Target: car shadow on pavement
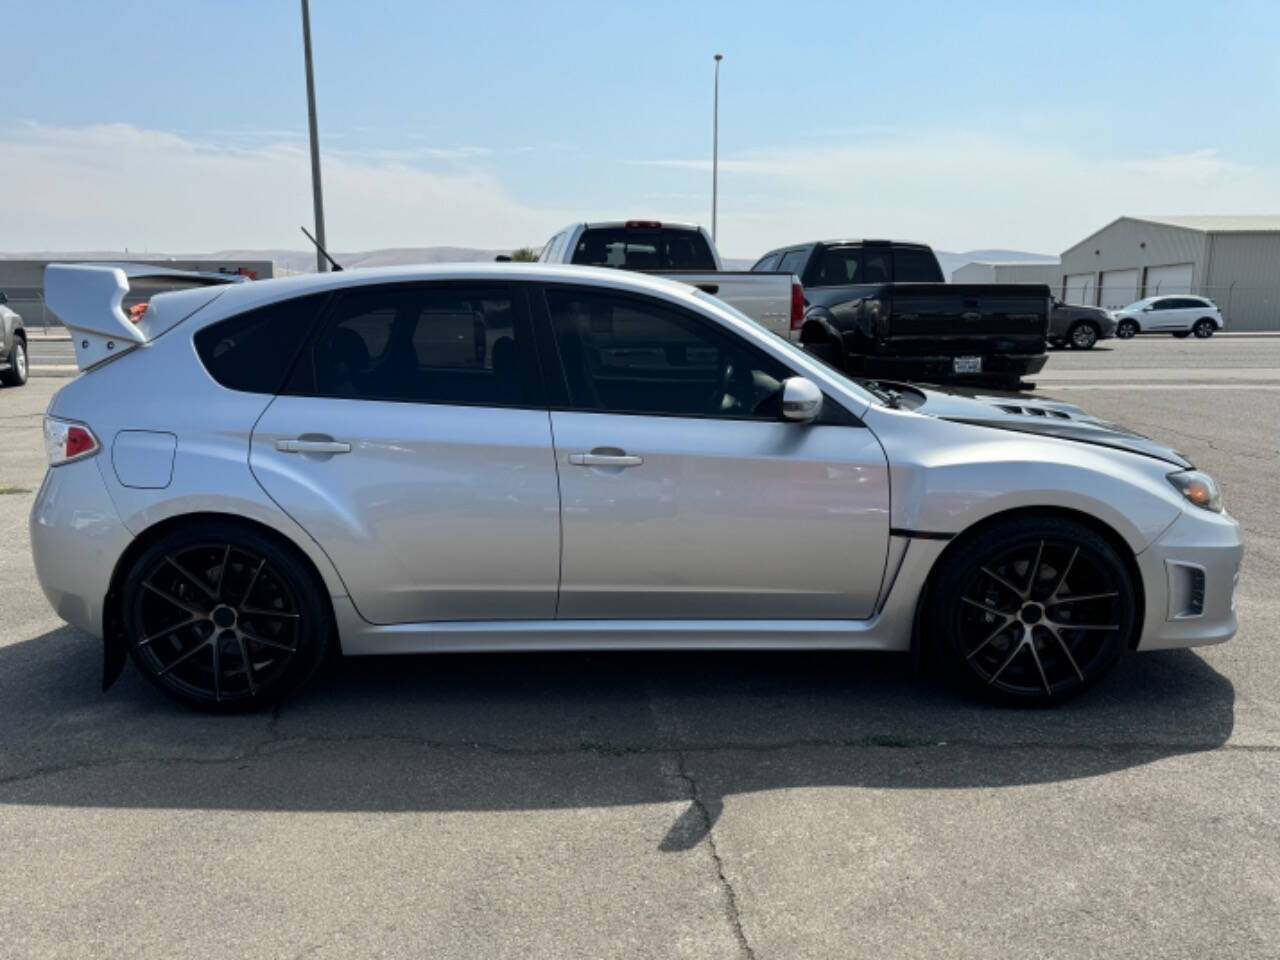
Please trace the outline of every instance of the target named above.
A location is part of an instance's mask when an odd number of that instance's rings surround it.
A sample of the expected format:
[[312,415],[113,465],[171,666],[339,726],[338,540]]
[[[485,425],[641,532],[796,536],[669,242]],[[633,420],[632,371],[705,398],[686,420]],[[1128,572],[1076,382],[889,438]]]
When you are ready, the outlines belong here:
[[401,812],[546,809],[675,802],[686,807],[658,847],[687,850],[706,836],[727,797],[754,791],[820,786],[908,789],[998,788],[1092,777],[1225,744],[1233,728],[1234,688],[1191,650],[1129,656],[1103,684],[1080,700],[1049,710],[1015,710],[987,706],[917,678],[906,656],[837,653],[559,653],[370,658],[344,661],[274,713],[227,716],[199,714],[168,702],[130,667],[112,691],[99,693],[99,642],[69,627],[0,648],[0,803],[99,807]]

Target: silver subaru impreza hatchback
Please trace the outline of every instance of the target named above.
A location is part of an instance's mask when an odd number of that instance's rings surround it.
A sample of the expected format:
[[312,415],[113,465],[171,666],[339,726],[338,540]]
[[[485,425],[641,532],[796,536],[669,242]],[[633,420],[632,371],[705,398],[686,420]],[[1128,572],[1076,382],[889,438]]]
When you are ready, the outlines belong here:
[[366,270],[203,287],[158,295],[125,316],[128,268],[50,265],[46,300],[70,327],[82,374],[54,396],[44,424],[50,466],[31,513],[31,542],[40,583],[59,616],[104,640],[106,685],[131,661],[164,693],[194,706],[233,711],[275,702],[305,682],[330,655],[454,651],[741,648],[917,651],[945,674],[1005,703],[1061,702],[1093,685],[1127,652],[1224,642],[1237,630],[1234,595],[1243,541],[1212,480],[1174,450],[1064,403],[971,395],[846,378],[712,297],[683,284],[604,269],[493,264]]

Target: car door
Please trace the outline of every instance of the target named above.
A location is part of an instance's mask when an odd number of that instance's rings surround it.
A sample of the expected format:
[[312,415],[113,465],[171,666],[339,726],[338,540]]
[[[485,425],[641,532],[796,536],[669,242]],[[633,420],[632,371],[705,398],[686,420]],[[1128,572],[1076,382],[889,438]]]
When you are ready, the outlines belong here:
[[780,420],[780,384],[792,371],[743,337],[702,314],[660,299],[582,287],[548,286],[539,334],[549,365],[564,378],[548,381],[562,502],[561,618],[698,618],[731,619],[867,618],[872,613],[886,562],[889,499],[886,457],[873,434],[830,400],[823,420],[801,425]]
[[1144,312],[1142,325],[1144,330],[1151,331],[1166,331],[1180,329],[1179,312],[1177,308],[1178,299],[1169,297],[1154,300],[1150,305],[1150,310]]
[[284,391],[272,401],[254,429],[249,460],[254,474],[272,498],[312,536],[331,558],[361,615],[375,624],[455,620],[548,619],[554,617],[559,561],[559,499],[549,423],[524,295],[518,284],[432,282],[358,286],[339,293],[298,361]]

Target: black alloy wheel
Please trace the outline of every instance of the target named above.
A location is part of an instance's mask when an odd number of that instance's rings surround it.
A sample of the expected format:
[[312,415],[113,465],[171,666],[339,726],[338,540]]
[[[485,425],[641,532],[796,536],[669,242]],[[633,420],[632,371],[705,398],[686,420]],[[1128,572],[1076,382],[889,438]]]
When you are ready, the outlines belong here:
[[1018,518],[992,527],[958,548],[948,559],[931,596],[932,622],[929,632],[951,674],[989,699],[1013,705],[1046,705],[1069,699],[1095,684],[1129,647],[1137,622],[1136,594],[1128,571],[1108,542],[1089,528],[1065,518]]
[[1116,336],[1120,339],[1129,339],[1136,335],[1139,331],[1137,323],[1130,319],[1124,319],[1119,322],[1116,329]]
[[1212,336],[1216,329],[1216,325],[1211,319],[1203,318],[1196,322],[1193,328],[1194,335],[1198,338],[1206,339]]
[[125,583],[122,600],[130,655],[142,672],[166,694],[188,705],[219,711],[248,710],[277,701],[310,677],[322,662],[328,645],[329,624],[323,589],[304,562],[272,539],[235,523],[221,524],[211,521],[170,533],[148,547],[137,560]]
[[1099,331],[1095,325],[1088,321],[1078,321],[1071,329],[1069,333],[1069,340],[1073,348],[1086,350],[1092,348],[1098,340]]

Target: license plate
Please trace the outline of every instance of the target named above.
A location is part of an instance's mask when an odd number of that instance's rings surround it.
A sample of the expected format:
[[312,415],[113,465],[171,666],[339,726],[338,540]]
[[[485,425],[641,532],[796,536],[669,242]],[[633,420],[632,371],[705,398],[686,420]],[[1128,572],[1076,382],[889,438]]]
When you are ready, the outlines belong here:
[[982,372],[982,356],[958,356],[953,358],[953,373],[958,374],[976,374]]

